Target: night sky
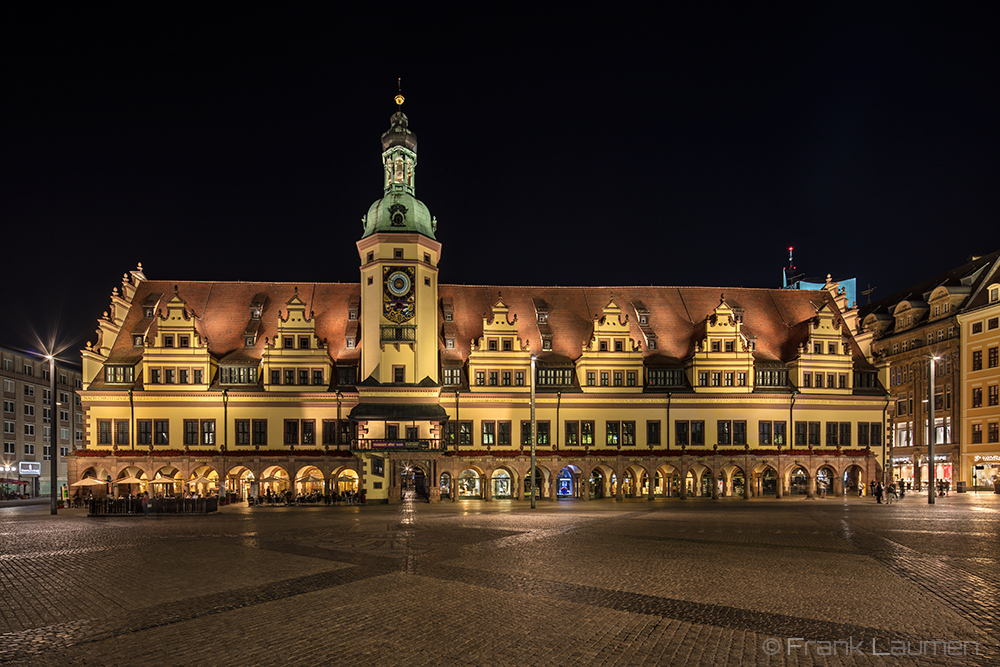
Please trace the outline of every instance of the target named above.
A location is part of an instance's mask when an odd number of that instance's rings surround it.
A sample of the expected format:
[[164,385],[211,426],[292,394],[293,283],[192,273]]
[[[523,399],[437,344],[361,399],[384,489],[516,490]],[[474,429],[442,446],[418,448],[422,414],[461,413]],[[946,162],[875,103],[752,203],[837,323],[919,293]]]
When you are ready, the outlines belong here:
[[779,287],[789,245],[806,276],[854,277],[878,299],[1000,246],[1000,154],[995,3],[797,3],[701,4],[626,15],[610,4],[587,10],[435,10],[371,3],[367,16],[335,8],[290,10],[239,4],[176,11],[163,4],[5,14],[2,123],[0,127],[0,214],[5,280],[0,346],[37,348],[32,331],[69,345],[63,357],[76,359],[123,274],[141,262],[150,279],[357,282],[361,218],[382,194],[379,135],[387,129],[400,76],[407,115],[419,138],[416,194],[439,220],[443,283],[519,285],[698,285]]

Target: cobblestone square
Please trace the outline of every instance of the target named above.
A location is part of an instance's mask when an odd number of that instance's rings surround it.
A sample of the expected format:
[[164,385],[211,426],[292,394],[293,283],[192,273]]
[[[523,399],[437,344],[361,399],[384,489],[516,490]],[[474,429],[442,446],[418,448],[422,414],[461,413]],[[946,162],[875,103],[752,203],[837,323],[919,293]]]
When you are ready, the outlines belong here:
[[51,517],[48,505],[0,506],[0,663],[16,665],[712,665],[721,664],[812,665],[997,665],[1000,609],[1000,496],[980,493],[941,498],[933,507],[917,494],[886,507],[866,498],[754,500],[567,501],[538,503],[508,501],[326,507],[226,507],[212,516],[91,518],[82,510],[63,510]]

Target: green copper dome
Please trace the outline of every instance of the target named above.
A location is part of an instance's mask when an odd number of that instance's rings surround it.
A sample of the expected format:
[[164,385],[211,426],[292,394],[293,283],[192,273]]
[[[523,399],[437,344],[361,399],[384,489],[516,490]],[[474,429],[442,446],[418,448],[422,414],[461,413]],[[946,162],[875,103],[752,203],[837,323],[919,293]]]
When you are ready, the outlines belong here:
[[[416,151],[417,143],[416,135],[408,126],[408,119],[400,110],[390,118],[390,129],[381,136],[384,177],[384,197],[373,203],[363,221],[364,227],[362,239],[376,233],[419,233],[435,240],[436,222],[425,205],[414,196],[415,190]],[[401,105],[402,97],[398,96],[397,103]]]
[[363,239],[375,233],[411,233],[416,232],[435,240],[436,221],[431,215],[427,206],[406,191],[395,191],[376,201],[372,204],[365,218]]

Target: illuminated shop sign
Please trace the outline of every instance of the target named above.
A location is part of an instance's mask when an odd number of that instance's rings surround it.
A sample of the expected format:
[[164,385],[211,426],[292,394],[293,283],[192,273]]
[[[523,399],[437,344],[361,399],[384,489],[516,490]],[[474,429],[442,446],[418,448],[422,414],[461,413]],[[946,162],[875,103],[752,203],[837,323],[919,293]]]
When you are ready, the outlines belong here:
[[979,462],[979,461],[990,462],[1000,462],[1000,455],[974,455],[974,461]]
[[18,461],[18,470],[20,475],[25,476],[41,476],[41,462]]

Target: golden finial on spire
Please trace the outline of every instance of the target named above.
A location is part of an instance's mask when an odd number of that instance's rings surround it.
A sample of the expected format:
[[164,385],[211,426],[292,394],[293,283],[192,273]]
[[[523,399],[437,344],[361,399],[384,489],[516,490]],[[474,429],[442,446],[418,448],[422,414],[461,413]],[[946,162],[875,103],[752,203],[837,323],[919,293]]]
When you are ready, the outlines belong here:
[[404,96],[401,93],[401,76],[398,80],[398,88],[399,92],[394,99],[398,106],[401,107],[405,100]]

